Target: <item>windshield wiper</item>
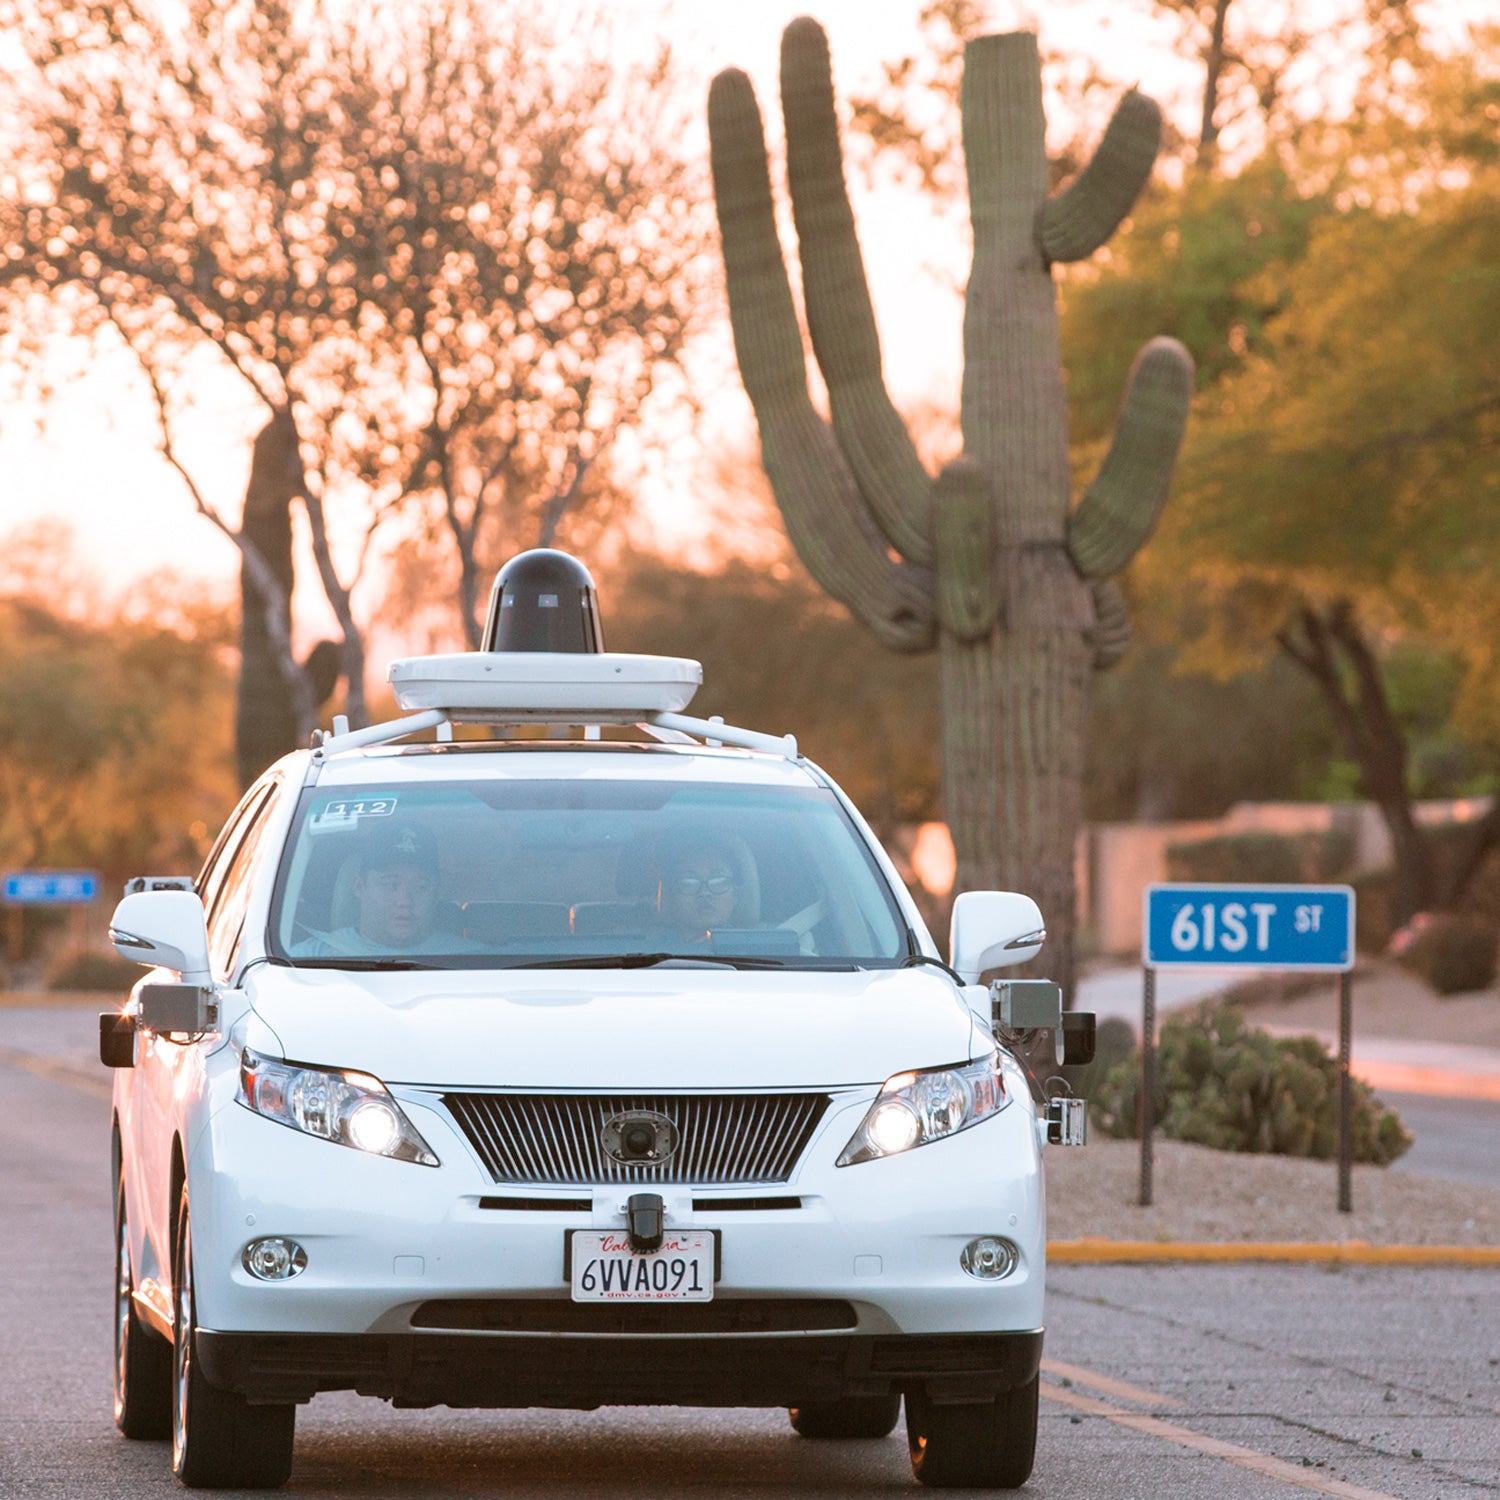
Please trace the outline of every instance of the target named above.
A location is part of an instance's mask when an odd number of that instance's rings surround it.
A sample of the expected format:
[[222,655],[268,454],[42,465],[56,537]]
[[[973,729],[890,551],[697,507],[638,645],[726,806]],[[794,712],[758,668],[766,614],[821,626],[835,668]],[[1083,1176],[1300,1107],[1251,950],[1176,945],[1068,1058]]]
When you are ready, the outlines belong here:
[[503,966],[512,968],[543,969],[648,968],[675,961],[687,964],[721,967],[733,966],[728,961],[713,955],[687,955],[668,952],[638,952],[634,953],[594,955],[541,960],[529,960]]
[[294,960],[293,967],[304,968],[337,969],[355,971],[430,971],[442,969],[448,966],[406,959],[374,957],[341,957],[319,956],[319,957]]
[[604,969],[615,968],[626,969],[655,967],[671,964],[683,967],[745,969],[781,969],[790,967],[786,959],[775,957],[727,955],[712,953],[687,954],[667,952],[633,953],[523,961],[505,967],[533,969]]

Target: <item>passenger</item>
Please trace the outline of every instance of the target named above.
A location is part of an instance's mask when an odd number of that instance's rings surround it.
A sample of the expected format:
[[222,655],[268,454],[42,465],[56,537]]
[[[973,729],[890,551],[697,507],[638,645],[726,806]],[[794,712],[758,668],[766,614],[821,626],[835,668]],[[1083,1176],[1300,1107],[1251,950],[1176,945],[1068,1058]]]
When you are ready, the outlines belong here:
[[662,912],[677,944],[689,945],[708,941],[714,929],[730,927],[742,884],[733,855],[725,844],[708,836],[676,847],[667,858],[663,881]]

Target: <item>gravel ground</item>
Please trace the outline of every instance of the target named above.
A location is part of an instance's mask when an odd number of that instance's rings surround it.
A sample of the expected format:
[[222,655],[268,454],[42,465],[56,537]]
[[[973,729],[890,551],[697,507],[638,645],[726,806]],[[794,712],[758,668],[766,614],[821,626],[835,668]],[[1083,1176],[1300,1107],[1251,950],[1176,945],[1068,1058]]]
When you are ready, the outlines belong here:
[[1139,1208],[1140,1143],[1097,1139],[1082,1148],[1046,1150],[1049,1239],[1103,1238],[1142,1241],[1216,1242],[1365,1241],[1380,1245],[1500,1245],[1500,1191],[1364,1166],[1353,1168],[1351,1214],[1337,1212],[1337,1164],[1269,1156],[1229,1153],[1157,1138],[1153,1155],[1153,1207]]
[[[1153,1207],[1139,1208],[1140,1143],[1094,1138],[1082,1149],[1047,1149],[1049,1239],[1085,1238],[1194,1242],[1366,1241],[1379,1245],[1500,1245],[1500,1190],[1368,1166],[1353,1168],[1351,1214],[1338,1213],[1336,1163],[1222,1152],[1157,1137],[1153,1156]],[[1353,985],[1354,1036],[1461,1044],[1500,1048],[1500,993],[1495,989],[1444,998],[1436,996],[1422,981],[1389,960],[1361,960]],[[1251,1025],[1325,1032],[1337,1029],[1337,1001],[1327,976],[1268,976],[1234,986],[1234,999]]]

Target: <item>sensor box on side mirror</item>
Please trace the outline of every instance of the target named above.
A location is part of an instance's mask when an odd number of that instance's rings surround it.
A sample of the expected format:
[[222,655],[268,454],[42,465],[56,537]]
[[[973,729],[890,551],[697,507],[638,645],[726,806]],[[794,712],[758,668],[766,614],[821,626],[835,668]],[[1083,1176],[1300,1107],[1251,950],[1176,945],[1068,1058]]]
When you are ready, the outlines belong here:
[[1057,1027],[1063,1014],[1060,986],[1051,980],[1006,980],[992,982],[990,989],[993,1025],[1015,1031]]
[[143,985],[139,992],[139,1025],[157,1033],[201,1033],[212,1029],[217,1024],[218,1010],[212,990],[197,985],[160,983]]

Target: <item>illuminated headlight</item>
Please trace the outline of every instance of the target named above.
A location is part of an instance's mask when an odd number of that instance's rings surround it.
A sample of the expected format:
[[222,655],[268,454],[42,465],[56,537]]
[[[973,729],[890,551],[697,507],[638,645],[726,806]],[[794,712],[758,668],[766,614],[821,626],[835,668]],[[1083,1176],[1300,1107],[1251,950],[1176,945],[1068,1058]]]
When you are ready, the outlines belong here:
[[1007,1103],[998,1052],[962,1067],[902,1073],[889,1079],[837,1161],[840,1166],[886,1157],[951,1136],[1000,1111]]
[[268,1059],[246,1049],[241,1058],[239,1102],[262,1116],[311,1135],[372,1154],[433,1166],[441,1163],[381,1082],[367,1074],[300,1067]]

